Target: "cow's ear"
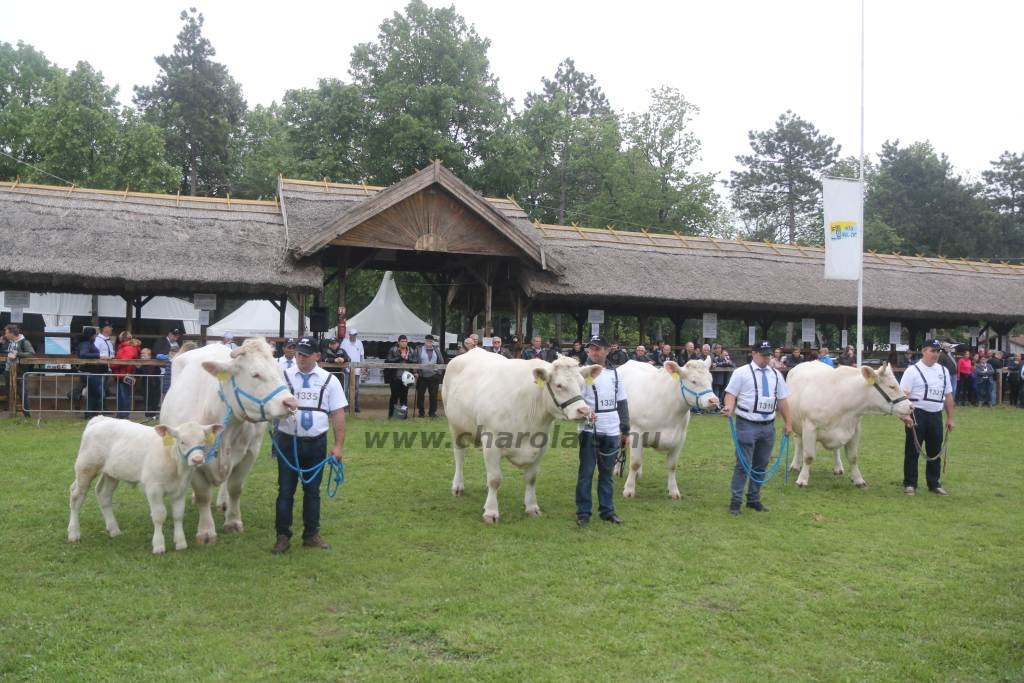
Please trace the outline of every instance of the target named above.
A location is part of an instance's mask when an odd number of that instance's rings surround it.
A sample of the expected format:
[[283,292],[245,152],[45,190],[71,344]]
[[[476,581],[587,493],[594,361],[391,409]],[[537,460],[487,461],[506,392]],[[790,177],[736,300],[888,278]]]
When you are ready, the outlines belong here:
[[588,385],[593,383],[597,376],[603,371],[603,367],[599,365],[590,365],[579,368],[580,374]]
[[159,424],[154,426],[154,430],[159,436],[164,437],[170,432],[170,428],[163,424]]
[[206,371],[218,379],[222,381],[237,371],[237,366],[230,362],[218,361],[203,361],[202,366]]
[[546,367],[537,367],[532,370],[534,378],[535,383],[540,386],[544,385],[548,379],[549,374]]
[[675,375],[677,380],[680,373],[681,369],[677,362],[669,360],[664,363],[663,369],[671,375]]
[[861,373],[866,381],[869,385],[873,385],[876,380],[876,373],[871,367],[867,366],[861,366]]
[[224,425],[220,423],[216,423],[214,424],[206,425],[203,429],[210,434],[215,435],[219,434],[224,429]]

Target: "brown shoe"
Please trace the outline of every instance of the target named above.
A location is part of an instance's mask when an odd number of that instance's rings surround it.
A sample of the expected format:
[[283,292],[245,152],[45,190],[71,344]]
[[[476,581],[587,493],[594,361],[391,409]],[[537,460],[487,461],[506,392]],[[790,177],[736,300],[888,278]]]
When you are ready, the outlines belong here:
[[277,536],[277,541],[271,550],[272,554],[282,554],[288,550],[290,546],[290,538],[287,536],[282,534]]
[[316,534],[309,538],[303,539],[302,545],[305,547],[310,547],[319,548],[325,550],[329,549],[330,547],[322,538],[319,534]]

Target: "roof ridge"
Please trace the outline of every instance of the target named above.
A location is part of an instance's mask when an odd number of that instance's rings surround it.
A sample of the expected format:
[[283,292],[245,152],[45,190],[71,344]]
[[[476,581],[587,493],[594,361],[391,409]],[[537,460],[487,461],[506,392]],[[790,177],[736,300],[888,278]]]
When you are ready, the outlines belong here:
[[7,181],[0,181],[0,187],[7,187],[8,191],[37,190],[60,193],[66,197],[81,194],[99,195],[124,200],[131,198],[143,198],[163,200],[179,204],[183,201],[213,204],[222,204],[233,208],[246,205],[277,207],[277,200],[260,200],[240,199],[228,197],[215,197],[185,196],[168,194],[135,192],[124,190],[111,190],[92,188],[85,188],[75,185],[70,187]]

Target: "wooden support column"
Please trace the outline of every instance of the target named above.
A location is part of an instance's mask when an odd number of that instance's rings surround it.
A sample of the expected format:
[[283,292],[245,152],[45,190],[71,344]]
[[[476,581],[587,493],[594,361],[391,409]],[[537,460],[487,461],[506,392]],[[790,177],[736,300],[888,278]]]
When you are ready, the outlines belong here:
[[524,311],[525,307],[523,294],[517,290],[514,295],[515,315],[515,326],[514,335],[522,343],[524,330],[523,326],[524,320]]
[[297,337],[300,338],[306,335],[305,322],[306,295],[301,293],[298,297],[297,306],[298,310],[297,323]]
[[279,336],[283,338],[286,336],[286,313],[288,301],[287,294],[281,300],[279,308]]
[[673,337],[675,346],[682,346],[681,333],[681,329],[685,321],[685,316],[678,313],[674,313],[669,316],[672,321],[674,330]]
[[124,300],[126,305],[125,314],[125,330],[130,333],[133,329],[133,318],[132,314],[133,312],[132,299],[129,297],[122,297]]
[[648,318],[647,316],[642,314],[637,316],[639,334],[638,335],[638,345],[645,345],[645,331]]
[[493,297],[493,285],[495,274],[495,264],[492,260],[485,265],[484,290],[484,336],[493,337],[492,301]]

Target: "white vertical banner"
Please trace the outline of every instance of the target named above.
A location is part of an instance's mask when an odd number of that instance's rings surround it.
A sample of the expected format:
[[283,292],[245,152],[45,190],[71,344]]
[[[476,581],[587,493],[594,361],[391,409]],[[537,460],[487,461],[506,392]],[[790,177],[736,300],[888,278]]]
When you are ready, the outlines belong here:
[[717,314],[704,312],[702,320],[702,336],[706,339],[714,339],[718,337],[717,322]]
[[889,343],[893,345],[902,344],[902,324],[898,321],[890,321],[889,339]]
[[753,347],[756,342],[756,326],[748,326],[748,345]]
[[801,320],[801,341],[812,343],[816,341],[815,331],[816,333],[815,319],[811,318],[805,318]]
[[849,345],[848,336],[848,330],[844,328],[841,332],[841,346],[843,350]]
[[825,262],[824,278],[836,280],[859,280],[861,276],[863,249],[863,186],[859,180],[832,178],[824,178],[823,185]]

